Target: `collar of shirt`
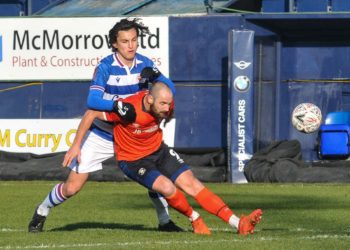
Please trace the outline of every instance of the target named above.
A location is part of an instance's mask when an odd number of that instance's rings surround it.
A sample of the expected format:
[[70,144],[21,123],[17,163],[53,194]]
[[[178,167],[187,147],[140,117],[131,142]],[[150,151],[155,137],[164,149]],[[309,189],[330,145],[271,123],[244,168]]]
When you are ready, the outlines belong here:
[[[117,51],[114,55],[114,65],[118,65],[118,66],[123,68],[127,67],[127,66],[123,64],[123,63],[120,59],[118,54]],[[138,60],[135,55],[135,59],[134,57],[133,63],[130,69],[130,70],[138,64],[142,63],[142,61]]]

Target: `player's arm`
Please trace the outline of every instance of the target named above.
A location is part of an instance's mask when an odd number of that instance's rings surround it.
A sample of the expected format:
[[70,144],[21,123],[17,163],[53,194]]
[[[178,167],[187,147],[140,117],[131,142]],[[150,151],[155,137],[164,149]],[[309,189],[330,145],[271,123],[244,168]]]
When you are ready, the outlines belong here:
[[171,90],[174,96],[176,93],[176,91],[174,83],[168,78],[163,75],[164,74],[160,74],[160,76],[154,80],[156,81],[160,81],[165,83]]
[[69,166],[76,157],[79,164],[80,161],[81,145],[86,134],[93,122],[96,118],[101,120],[117,122],[131,123],[136,120],[136,114],[135,109],[133,105],[129,103],[124,102],[120,99],[113,102],[113,112],[104,112],[93,110],[87,110],[84,115],[80,123],[74,140],[72,145],[65,155],[64,159],[62,163],[63,167]]
[[87,101],[87,107],[90,109],[98,110],[103,111],[112,111],[114,102],[113,100],[109,100],[103,99],[104,94],[106,85],[107,80],[108,82],[109,74],[109,68],[106,64],[102,63],[96,67],[91,85],[90,87],[88,96]]
[[104,112],[93,110],[87,110],[84,115],[80,123],[74,140],[72,145],[65,155],[62,165],[65,167],[70,165],[73,159],[77,158],[78,164],[80,161],[80,156],[81,152],[80,148],[84,138],[87,132],[96,118],[101,120],[117,122],[131,123],[136,120],[136,114],[135,109],[133,105],[129,103],[124,102],[120,99],[113,102],[113,112]]
[[[160,70],[156,67],[152,60],[150,60],[145,64],[149,64],[145,68],[143,71],[147,68],[150,68],[148,69],[147,70],[147,74],[149,81],[149,82],[153,82],[160,81],[165,83],[171,90],[174,96],[176,93],[175,84],[168,78],[162,74]],[[141,72],[140,76],[142,80],[142,72]]]
[[84,115],[78,127],[78,129],[72,145],[65,155],[62,164],[63,167],[66,167],[70,165],[72,161],[76,158],[78,163],[80,163],[81,147],[83,140],[92,123],[95,118],[101,119],[105,119],[102,112],[98,111],[91,110],[87,110]]
[[126,124],[135,122],[136,118],[136,112],[134,106],[130,103],[121,99],[119,99],[114,102],[113,107],[113,112],[104,112],[107,117],[106,119],[110,121],[127,123]]

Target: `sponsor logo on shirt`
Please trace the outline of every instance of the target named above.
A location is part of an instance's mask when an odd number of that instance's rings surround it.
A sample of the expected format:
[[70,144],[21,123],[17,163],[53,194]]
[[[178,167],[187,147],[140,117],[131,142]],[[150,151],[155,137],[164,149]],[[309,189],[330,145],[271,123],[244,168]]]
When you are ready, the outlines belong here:
[[131,133],[135,134],[148,133],[152,133],[158,130],[159,128],[159,126],[157,125],[155,125],[151,127],[144,130],[142,130],[137,128]]
[[138,171],[138,175],[142,176],[146,173],[146,169],[144,168],[140,168]]

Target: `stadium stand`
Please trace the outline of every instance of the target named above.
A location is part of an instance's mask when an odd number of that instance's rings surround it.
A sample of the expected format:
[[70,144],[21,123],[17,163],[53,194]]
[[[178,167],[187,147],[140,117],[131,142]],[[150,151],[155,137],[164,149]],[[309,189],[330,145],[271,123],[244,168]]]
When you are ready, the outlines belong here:
[[52,0],[42,0],[38,1],[30,0],[2,0],[4,1],[0,1],[0,16],[30,16],[34,13],[50,5],[55,5],[62,1]]
[[21,16],[25,15],[25,9],[26,1],[24,0],[10,0],[8,1],[1,1],[0,4],[0,16]]
[[331,112],[327,114],[325,120],[324,124],[345,124],[350,125],[350,112]]
[[350,152],[349,148],[350,144],[350,112],[331,112],[326,115],[324,124],[322,124],[319,130],[318,145],[318,154],[320,159],[348,159]]
[[231,12],[235,9],[243,11],[250,11],[259,12],[261,7],[261,0],[206,0],[202,1],[196,0],[176,0],[178,1],[168,0],[157,1],[151,0],[106,0],[102,1],[88,0],[83,1],[75,0],[43,0],[39,1],[29,0],[9,0],[0,2],[0,16],[30,16],[34,15],[45,16],[111,16],[134,15],[166,15],[189,14],[204,14],[212,12],[218,13],[227,11]]

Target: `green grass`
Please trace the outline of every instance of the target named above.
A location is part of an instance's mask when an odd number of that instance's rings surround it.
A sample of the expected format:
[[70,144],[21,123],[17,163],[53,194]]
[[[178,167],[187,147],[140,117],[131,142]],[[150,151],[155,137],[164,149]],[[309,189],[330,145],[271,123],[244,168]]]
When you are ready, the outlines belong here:
[[207,184],[212,190],[222,197],[236,214],[247,213],[256,208],[262,208],[264,212],[262,223],[257,226],[255,234],[246,237],[237,235],[227,224],[199,208],[193,199],[189,199],[191,204],[201,213],[208,226],[212,229],[212,236],[203,236],[191,234],[191,227],[189,221],[174,210],[170,211],[174,221],[188,231],[181,233],[161,233],[157,231],[157,221],[154,210],[147,196],[144,188],[132,182],[115,183],[109,182],[88,182],[83,190],[76,196],[60,206],[53,209],[46,222],[45,232],[38,234],[27,234],[27,226],[35,207],[46,195],[56,182],[41,181],[25,182],[4,182],[0,183],[0,249],[116,249],[120,248],[133,249],[266,249],[350,249],[350,184],[244,184],[240,185],[224,184]]

